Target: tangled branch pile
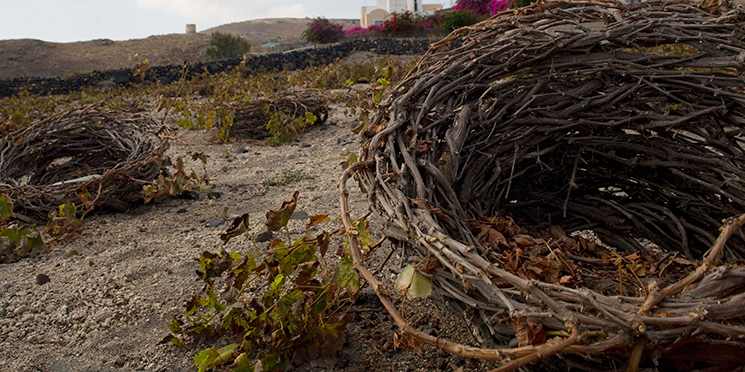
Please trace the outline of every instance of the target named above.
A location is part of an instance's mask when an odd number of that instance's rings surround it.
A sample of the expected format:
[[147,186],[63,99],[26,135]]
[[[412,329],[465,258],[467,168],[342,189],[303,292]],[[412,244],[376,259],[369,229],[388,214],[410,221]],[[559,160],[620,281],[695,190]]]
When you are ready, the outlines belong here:
[[95,207],[107,207],[122,209],[135,200],[141,200],[142,181],[150,181],[158,176],[168,142],[150,134],[158,129],[156,123],[146,115],[105,112],[89,106],[83,109],[64,112],[5,137],[0,144],[0,193],[9,196],[15,203],[15,217],[30,222],[43,223],[48,213],[62,204],[71,203],[83,205],[85,211]]
[[[406,251],[429,262],[423,271],[433,279],[436,294],[472,316],[478,339],[505,348],[488,350],[453,344],[413,330],[399,314],[380,283],[365,269],[358,251],[355,264],[408,336],[463,356],[502,360],[506,371],[555,353],[578,354],[594,359],[572,361],[587,366],[612,352],[633,356],[626,360],[633,371],[644,361],[680,358],[688,368],[742,366],[745,307],[744,266],[718,265],[722,257],[732,263],[745,257],[745,240],[738,230],[745,217],[729,219],[718,239],[716,232],[724,218],[745,212],[745,173],[743,143],[745,116],[745,9],[739,6],[655,0],[635,5],[605,1],[550,2],[503,13],[477,25],[459,30],[432,46],[409,77],[392,91],[367,129],[359,163],[346,172],[341,183],[355,170],[373,205],[390,223],[390,235],[415,249]],[[594,230],[604,242],[617,248],[603,251],[581,237],[567,237],[563,231]],[[536,225],[532,230],[521,230],[509,218],[493,216],[509,216],[521,225]],[[673,262],[691,267],[665,271]],[[642,237],[661,248],[639,243]],[[602,283],[621,282],[611,290]]]
[[307,113],[312,113],[317,119],[318,124],[325,122],[328,116],[328,106],[324,99],[317,94],[305,92],[296,92],[287,94],[275,99],[258,99],[245,102],[235,102],[231,104],[235,112],[230,133],[238,137],[262,140],[269,137],[273,134],[267,128],[267,124],[273,119],[277,120],[279,115],[283,115],[290,121],[300,118],[305,118]]

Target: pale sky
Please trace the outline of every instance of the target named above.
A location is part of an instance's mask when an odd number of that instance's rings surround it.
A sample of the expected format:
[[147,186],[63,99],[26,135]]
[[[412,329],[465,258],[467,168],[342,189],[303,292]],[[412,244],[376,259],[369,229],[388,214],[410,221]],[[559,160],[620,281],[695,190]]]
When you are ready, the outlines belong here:
[[0,0],[0,40],[29,38],[58,42],[80,41],[105,38],[115,40],[123,40],[146,37],[152,35],[174,33],[183,33],[187,23],[196,23],[198,31],[223,24],[261,18],[294,17],[316,17],[358,19],[361,5],[375,5],[375,0],[101,0]]

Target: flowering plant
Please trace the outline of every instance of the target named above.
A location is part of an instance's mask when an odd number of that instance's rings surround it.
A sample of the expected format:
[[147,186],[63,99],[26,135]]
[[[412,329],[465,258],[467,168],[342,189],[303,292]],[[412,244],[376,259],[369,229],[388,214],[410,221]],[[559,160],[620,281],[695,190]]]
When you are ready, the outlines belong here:
[[314,44],[320,44],[338,42],[345,34],[342,28],[344,27],[340,24],[336,24],[331,22],[325,18],[320,17],[314,19],[309,25],[302,35],[305,40]]
[[487,16],[490,16],[506,10],[510,7],[512,0],[458,0],[457,4],[452,8],[455,10],[467,10],[471,12]]

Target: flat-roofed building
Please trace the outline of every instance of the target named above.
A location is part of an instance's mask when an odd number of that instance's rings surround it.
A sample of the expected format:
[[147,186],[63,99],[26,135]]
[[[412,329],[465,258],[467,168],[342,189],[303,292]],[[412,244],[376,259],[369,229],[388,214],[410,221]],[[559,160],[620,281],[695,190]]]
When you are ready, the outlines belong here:
[[360,26],[364,28],[381,24],[392,17],[392,12],[400,13],[408,11],[421,14],[432,13],[437,10],[442,9],[442,4],[422,4],[420,0],[377,0],[375,6],[365,6],[361,8]]

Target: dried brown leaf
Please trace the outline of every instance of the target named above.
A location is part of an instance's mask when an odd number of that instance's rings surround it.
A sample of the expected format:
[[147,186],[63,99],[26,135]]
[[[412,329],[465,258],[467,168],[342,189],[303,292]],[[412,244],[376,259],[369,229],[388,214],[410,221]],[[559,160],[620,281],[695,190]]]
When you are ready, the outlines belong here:
[[420,154],[425,154],[430,151],[432,147],[434,142],[434,138],[429,138],[429,139],[417,141],[416,146],[416,152]]
[[546,339],[546,333],[541,323],[536,322],[530,319],[522,318],[516,318],[512,323],[516,333],[516,336],[519,346],[524,346],[539,345],[545,343]]
[[270,210],[266,213],[266,225],[269,229],[273,231],[277,231],[286,226],[296,207],[297,200],[300,192],[296,190],[291,200],[283,202],[281,206],[277,208]]
[[328,219],[329,215],[318,214],[320,215],[313,215],[309,216],[309,222],[306,224],[306,228],[311,228],[311,227],[319,224],[324,222]]
[[223,240],[223,244],[225,244],[231,239],[242,234],[247,231],[248,226],[249,222],[249,213],[244,213],[244,214],[234,219],[231,225],[226,231],[226,232],[220,235],[220,239]]

